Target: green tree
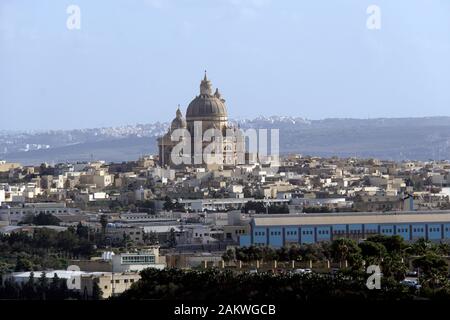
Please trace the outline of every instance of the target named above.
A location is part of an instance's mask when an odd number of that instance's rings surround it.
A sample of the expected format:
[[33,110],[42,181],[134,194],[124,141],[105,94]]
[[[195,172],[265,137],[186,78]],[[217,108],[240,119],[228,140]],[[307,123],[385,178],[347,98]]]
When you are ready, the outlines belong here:
[[21,297],[21,289],[19,285],[11,278],[7,278],[2,285],[0,280],[0,299],[20,299]]
[[36,216],[33,219],[33,224],[36,225],[53,225],[57,226],[60,224],[61,220],[54,216],[54,215],[41,212]]
[[250,211],[253,211],[257,213],[266,213],[266,207],[265,207],[263,202],[257,201],[249,201],[244,205],[243,210],[246,214],[247,213]]
[[145,232],[143,233],[143,237],[144,243],[152,245],[154,245],[158,243],[158,238],[155,232],[151,231],[149,232]]
[[382,272],[384,277],[388,278],[391,277],[397,281],[400,281],[404,279],[408,268],[407,267],[403,261],[401,256],[397,254],[391,254],[393,255],[388,255],[384,257],[382,263],[381,261],[381,266]]
[[54,275],[49,285],[49,289],[48,291],[47,298],[50,300],[55,300],[61,298],[60,295],[61,294],[60,289],[60,282],[65,280],[61,280],[55,272]]
[[177,243],[175,229],[173,228],[171,228],[169,233],[168,240],[167,242],[169,247],[172,248],[176,247]]
[[124,300],[135,299],[155,299],[183,301],[187,299],[199,301],[230,301],[241,300],[250,301],[273,300],[283,297],[283,301],[292,301],[307,302],[316,301],[328,301],[332,299],[352,299],[352,301],[374,301],[378,300],[391,301],[409,297],[405,292],[405,288],[394,281],[390,281],[380,290],[367,290],[365,283],[365,278],[358,279],[351,275],[340,277],[329,277],[314,273],[306,275],[302,275],[259,273],[257,275],[212,269],[203,271],[171,269],[159,270],[149,268],[141,271],[141,280],[133,284],[130,289],[123,293],[119,298]]
[[229,249],[222,255],[222,259],[227,262],[230,261],[236,260],[235,259],[235,251],[233,249]]
[[77,256],[88,257],[92,256],[95,252],[95,247],[92,242],[89,241],[85,239],[82,239],[78,241],[78,243],[77,247],[73,248],[72,252]]
[[289,213],[289,208],[287,204],[285,203],[284,203],[280,205],[276,205],[274,204],[269,206],[268,209],[268,213],[271,214],[280,214]]
[[429,253],[412,261],[413,262],[413,266],[420,269],[421,275],[421,280],[422,284],[427,286],[431,288],[431,289],[435,289],[442,285],[447,283],[448,270],[448,266],[446,261],[441,257],[440,257],[435,254]]
[[358,256],[361,250],[360,249],[354,240],[343,238],[341,239],[338,239],[333,241],[331,245],[331,254],[333,258],[337,261],[343,262],[343,261],[347,260],[350,264],[354,263],[358,260]]
[[92,295],[92,299],[95,300],[101,300],[103,295],[103,293],[98,283],[98,281],[94,281],[93,284]]
[[235,249],[235,254],[236,260],[245,262],[249,261],[249,259],[247,251],[245,247],[240,247]]
[[437,246],[436,251],[436,253],[440,255],[449,256],[450,254],[450,245],[447,243],[442,242]]
[[106,233],[106,229],[108,222],[108,217],[104,214],[103,213],[100,217],[100,223],[102,231],[102,234],[103,238],[105,237]]
[[37,290],[37,294],[38,298],[42,300],[46,300],[46,298],[47,292],[49,288],[47,287],[49,286],[47,277],[46,276],[46,272],[42,272],[40,277],[39,277],[36,290]]
[[130,235],[126,234],[126,232],[123,232],[122,239],[123,244],[122,244],[125,248],[129,248],[127,247],[132,243],[132,239],[131,239]]
[[383,256],[387,254],[387,251],[385,247],[382,243],[367,240],[358,244],[358,245],[361,250],[361,254],[364,259],[368,262],[371,262],[369,263],[380,261]]
[[165,200],[164,205],[163,203],[163,208],[165,211],[169,211],[172,210],[174,205],[171,198],[167,196],[166,196],[164,200]]
[[22,254],[21,254],[17,256],[16,261],[15,270],[16,272],[23,271],[32,271],[33,269],[33,265],[32,261],[30,261],[28,257]]
[[423,238],[420,238],[411,245],[409,249],[410,253],[414,255],[418,255],[421,256],[426,254],[432,247],[432,246],[431,242]]
[[34,278],[34,274],[35,273],[31,272],[28,280],[22,287],[22,297],[27,300],[35,300],[37,297],[37,292]]
[[87,239],[89,235],[89,227],[85,226],[83,226],[81,222],[79,222],[76,229],[76,233],[79,238],[82,238]]
[[75,248],[76,248],[79,242],[78,237],[72,232],[68,230],[67,231],[59,232],[56,237],[56,246],[62,250],[67,251],[65,252],[70,252]]
[[167,195],[164,199],[165,201],[163,205],[164,210],[169,211],[174,210],[181,211],[185,211],[185,209],[183,205],[178,202],[173,200],[168,196]]
[[34,230],[33,237],[33,245],[37,247],[44,248],[52,248],[56,247],[56,242],[57,244],[56,237],[57,233],[53,230],[46,228],[40,228],[42,229],[38,229]]
[[292,245],[289,249],[288,253],[289,255],[289,260],[292,261],[292,260],[297,261],[301,260],[302,256],[301,257],[300,249],[299,245]]
[[19,224],[24,225],[28,225],[33,224],[34,216],[34,214],[32,213],[28,213],[21,221]]
[[368,237],[367,240],[372,242],[381,243],[386,249],[388,253],[399,253],[403,251],[406,247],[404,240],[401,236],[397,235],[392,236],[378,235],[373,235],[375,236]]

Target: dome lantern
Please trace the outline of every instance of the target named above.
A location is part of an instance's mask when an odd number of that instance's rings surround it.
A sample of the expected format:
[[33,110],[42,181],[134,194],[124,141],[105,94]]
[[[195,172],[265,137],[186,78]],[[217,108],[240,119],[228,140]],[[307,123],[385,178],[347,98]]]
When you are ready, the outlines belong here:
[[178,105],[176,113],[176,118],[181,119],[183,117],[180,109],[180,105]]
[[200,87],[200,94],[203,95],[212,95],[211,83],[208,79],[206,73],[206,69],[205,72],[204,78],[201,82]]
[[218,90],[213,93],[210,80],[207,78],[206,73],[200,85],[200,95],[196,96],[190,103],[187,108],[186,115],[186,120],[188,123],[196,120],[203,121],[227,121],[227,109],[225,103],[225,101]]

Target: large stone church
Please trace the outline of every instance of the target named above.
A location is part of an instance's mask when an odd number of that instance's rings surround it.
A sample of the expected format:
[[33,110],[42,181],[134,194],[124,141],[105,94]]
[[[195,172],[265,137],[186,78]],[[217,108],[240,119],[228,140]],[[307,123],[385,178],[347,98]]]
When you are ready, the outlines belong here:
[[[226,134],[231,132],[236,133],[240,131],[237,127],[229,125],[228,120],[227,108],[225,102],[218,89],[213,93],[212,85],[206,74],[200,84],[200,93],[189,104],[186,111],[186,117],[183,116],[179,106],[176,112],[176,116],[172,121],[167,133],[158,139],[159,157],[160,166],[167,166],[177,168],[188,166],[198,166],[207,167],[210,169],[220,169],[228,165],[235,165],[238,160],[237,153],[240,145],[239,134],[232,137]],[[223,151],[223,162],[210,164],[203,162],[199,163],[194,158],[199,155],[199,148],[194,146],[194,136],[201,134],[201,138],[208,129],[218,129],[213,132],[220,132],[221,136],[219,148]],[[189,152],[183,155],[186,160],[184,164],[173,163],[172,152],[179,141],[173,141],[172,134],[176,129],[186,129],[189,134],[190,141],[184,141],[191,145]],[[200,152],[201,154],[214,138],[210,141],[202,141]],[[200,123],[202,130],[197,129]]]

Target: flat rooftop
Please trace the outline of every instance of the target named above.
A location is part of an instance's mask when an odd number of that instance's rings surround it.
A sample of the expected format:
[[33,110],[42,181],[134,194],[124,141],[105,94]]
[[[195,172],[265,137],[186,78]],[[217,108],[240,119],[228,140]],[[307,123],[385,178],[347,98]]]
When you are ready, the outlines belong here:
[[351,224],[391,224],[430,223],[450,223],[450,210],[443,210],[441,211],[403,211],[381,212],[356,212],[334,213],[316,213],[312,214],[308,213],[273,215],[269,215],[259,214],[251,217],[255,226],[277,226],[316,225],[328,225]]

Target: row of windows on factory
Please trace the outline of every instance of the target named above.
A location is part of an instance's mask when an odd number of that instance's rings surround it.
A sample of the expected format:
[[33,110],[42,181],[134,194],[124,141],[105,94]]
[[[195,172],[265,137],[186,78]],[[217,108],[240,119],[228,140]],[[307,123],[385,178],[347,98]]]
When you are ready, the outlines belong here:
[[[297,235],[297,231],[286,231],[286,235],[290,236],[294,236]],[[302,234],[307,235],[312,235],[314,231],[310,230],[304,230],[302,233]],[[269,233],[273,236],[280,235],[281,235],[281,231],[273,231]],[[318,234],[329,234],[329,230],[318,230]],[[263,232],[255,232],[255,236],[263,236],[266,234]]]
[[[345,230],[335,230],[334,229],[333,234],[345,234],[348,232]],[[349,230],[349,233],[352,234],[358,234],[362,233],[362,230]],[[375,229],[368,229],[364,231],[366,232],[364,233],[376,233],[379,231]]]
[[[321,235],[327,235],[329,234],[329,230],[318,230],[317,233]],[[333,234],[345,234],[348,232],[345,230],[335,230],[334,229]],[[362,233],[362,230],[349,230],[349,234],[358,234]],[[392,233],[394,229],[381,229],[381,232],[386,233]],[[365,233],[377,233],[378,231],[374,229],[365,230]],[[398,229],[397,232],[407,232],[407,229]],[[303,234],[311,234],[314,232],[310,231],[303,231]],[[288,234],[289,236],[289,231]]]
[[[382,228],[381,231],[383,233],[393,233],[393,228]],[[348,232],[345,230],[334,230],[332,234],[344,234]],[[317,233],[321,235],[325,235],[329,234],[329,230],[318,230]],[[286,231],[286,235],[291,236],[296,236],[298,231]],[[303,230],[302,233],[304,235],[312,235],[314,231],[310,230]],[[254,236],[265,236],[265,231],[256,231]],[[397,228],[397,233],[408,232],[408,228]],[[281,235],[281,231],[271,231],[270,234],[271,236]],[[363,232],[360,230],[349,230],[349,234],[357,234]],[[368,229],[364,231],[367,233],[376,233],[379,232],[375,229]],[[424,232],[424,228],[413,228],[413,232]],[[441,228],[437,227],[438,228],[430,228],[429,231],[432,232],[439,232]],[[450,231],[450,227],[446,227],[444,231]]]
[[[408,232],[408,228],[397,228],[397,232],[400,233],[404,232]],[[429,228],[429,231],[432,232],[439,232],[440,230],[440,228],[438,227],[434,228]],[[413,228],[413,232],[424,232],[424,228]],[[381,229],[381,232],[391,233],[394,231],[391,229]],[[445,228],[445,231],[449,231],[450,229],[450,228]]]
[[[314,231],[310,230],[303,230],[302,233],[304,235],[312,235]],[[271,231],[270,234],[272,236],[277,236],[281,235],[281,231]],[[286,235],[292,236],[290,235],[297,235],[297,231],[288,231],[287,230]],[[255,232],[255,236],[264,236],[265,234],[265,232],[257,232],[259,231]],[[324,230],[326,231],[320,231],[317,233],[322,234],[328,234],[328,231]]]

